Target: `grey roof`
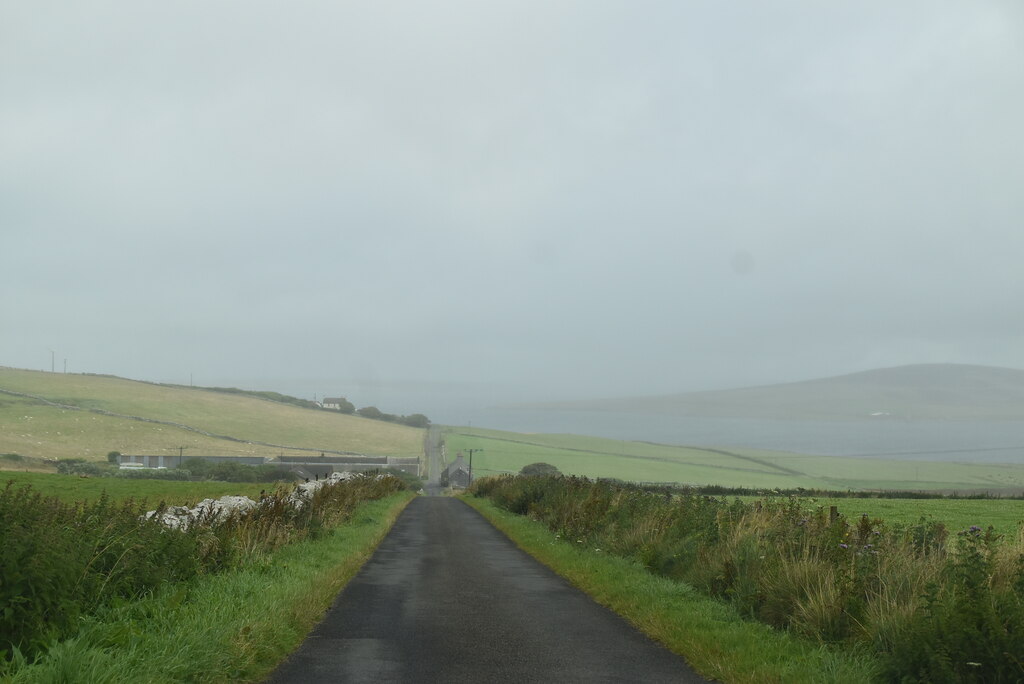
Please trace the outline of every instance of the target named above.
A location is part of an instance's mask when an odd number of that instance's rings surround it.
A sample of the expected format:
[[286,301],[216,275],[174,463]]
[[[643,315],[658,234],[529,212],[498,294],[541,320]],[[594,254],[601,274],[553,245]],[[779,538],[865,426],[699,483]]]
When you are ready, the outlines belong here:
[[444,469],[443,473],[450,475],[459,470],[468,473],[469,471],[469,467],[462,456],[457,456],[457,458]]

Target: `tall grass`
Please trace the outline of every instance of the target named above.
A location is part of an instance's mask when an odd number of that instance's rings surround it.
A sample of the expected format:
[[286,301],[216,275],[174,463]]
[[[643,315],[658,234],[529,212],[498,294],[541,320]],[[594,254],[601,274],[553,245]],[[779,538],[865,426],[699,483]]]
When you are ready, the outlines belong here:
[[645,491],[635,487],[577,478],[503,477],[477,481],[472,491],[511,511],[540,521],[570,542],[639,561],[652,572],[690,585],[707,594],[728,601],[748,617],[815,641],[876,649],[883,661],[886,676],[893,681],[1017,681],[1024,677],[1024,544],[1019,536],[1005,540],[993,531],[974,527],[951,536],[942,524],[923,519],[913,524],[893,524],[863,516],[853,520],[822,507],[810,511],[795,499],[770,499],[754,502]]
[[33,660],[18,656],[5,670],[0,664],[0,682],[15,684],[158,682],[223,682],[262,681],[276,664],[299,645],[342,588],[367,559],[413,494],[408,491],[360,504],[347,523],[324,533],[319,539],[298,541],[243,567],[226,572],[202,575],[184,584],[167,584],[139,600],[114,602],[83,618],[75,636],[57,643]]
[[406,488],[397,477],[360,477],[318,489],[305,506],[292,506],[285,488],[263,496],[256,508],[216,518],[212,516],[186,529],[168,529],[154,518],[145,517],[142,503],[129,499],[114,503],[105,495],[94,501],[70,504],[9,482],[0,494],[0,663],[18,657],[33,658],[45,652],[51,644],[74,634],[83,617],[118,601],[137,599],[162,587],[203,575],[250,565],[287,543],[315,537],[346,519],[361,501],[380,498]]

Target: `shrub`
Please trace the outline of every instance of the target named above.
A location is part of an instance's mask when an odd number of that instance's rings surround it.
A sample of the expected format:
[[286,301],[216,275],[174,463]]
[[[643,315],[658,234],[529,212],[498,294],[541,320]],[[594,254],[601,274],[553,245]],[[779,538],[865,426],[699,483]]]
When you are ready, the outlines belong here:
[[360,416],[366,418],[377,420],[382,420],[385,418],[385,414],[376,407],[372,406],[360,408],[355,412]]
[[192,476],[197,478],[233,482],[293,482],[297,477],[285,466],[277,464],[266,464],[253,466],[235,461],[228,461],[212,462],[202,458],[192,457],[182,463],[183,469],[188,470]]
[[571,542],[590,545],[643,563],[651,572],[679,580],[733,603],[740,611],[763,622],[820,641],[872,645],[886,662],[888,680],[910,682],[1024,682],[1024,535],[1014,543],[1004,543],[993,533],[976,527],[958,534],[951,545],[944,525],[924,518],[913,525],[891,526],[865,515],[854,521],[820,507],[809,511],[795,498],[770,498],[748,503],[671,490],[571,477],[506,476],[477,480],[469,490],[510,511],[531,516]]
[[185,530],[165,527],[157,516],[147,517],[143,503],[129,500],[115,504],[104,495],[94,502],[70,505],[9,482],[0,493],[0,629],[0,668],[18,652],[30,661],[55,640],[74,633],[80,617],[114,601],[139,597],[163,584],[184,581],[201,572],[214,572],[242,564],[286,543],[315,535],[346,520],[361,501],[385,497],[406,487],[397,477],[356,477],[346,482],[322,486],[302,506],[293,506],[290,490],[283,488],[265,496],[249,513],[234,513],[219,519],[212,514]]
[[521,469],[520,474],[527,476],[536,475],[540,476],[545,475],[556,476],[562,474],[556,466],[541,462],[526,465]]
[[146,468],[144,469],[132,469],[120,470],[112,474],[114,477],[128,479],[149,479],[162,480],[183,481],[191,479],[191,471],[184,469],[156,469]]
[[108,464],[91,462],[84,459],[77,458],[61,459],[57,464],[57,472],[61,474],[68,474],[92,476],[104,476],[109,475],[115,472],[115,468]]
[[430,426],[431,422],[429,418],[423,414],[416,413],[408,416],[403,416],[400,420],[401,423],[416,428],[426,428]]
[[888,674],[903,681],[938,682],[1016,682],[1024,679],[1024,555],[1017,555],[1015,572],[1002,583],[992,581],[999,553],[998,540],[991,527],[983,532],[978,526],[958,533],[956,549],[945,566],[941,582],[933,582],[926,590],[924,613],[908,623],[893,648],[887,661]]

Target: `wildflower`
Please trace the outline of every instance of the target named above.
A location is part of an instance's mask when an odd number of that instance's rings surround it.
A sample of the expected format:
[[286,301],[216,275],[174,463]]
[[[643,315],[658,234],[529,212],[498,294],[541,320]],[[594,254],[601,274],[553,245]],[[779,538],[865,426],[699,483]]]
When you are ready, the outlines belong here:
[[839,548],[843,549],[847,549],[849,548],[847,544],[845,543],[840,543],[839,546]]

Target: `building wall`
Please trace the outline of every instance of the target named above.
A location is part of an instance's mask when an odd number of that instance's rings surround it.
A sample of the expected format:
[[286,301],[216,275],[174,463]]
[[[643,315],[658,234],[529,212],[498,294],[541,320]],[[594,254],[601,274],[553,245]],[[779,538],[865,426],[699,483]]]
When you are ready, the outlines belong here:
[[130,463],[139,463],[148,468],[156,468],[160,467],[171,468],[177,468],[182,463],[190,458],[198,458],[210,462],[232,461],[247,465],[264,465],[268,459],[261,457],[240,457],[191,455],[186,453],[181,455],[176,454],[170,455],[141,455],[121,454],[118,459],[119,464]]

